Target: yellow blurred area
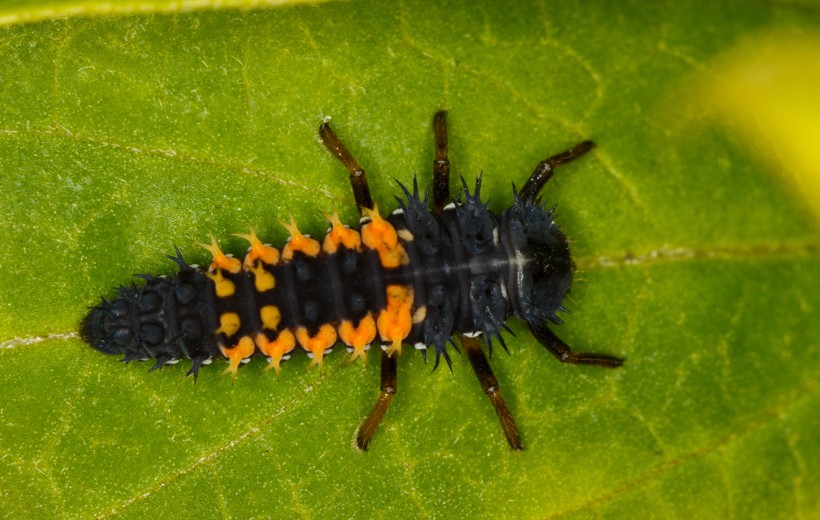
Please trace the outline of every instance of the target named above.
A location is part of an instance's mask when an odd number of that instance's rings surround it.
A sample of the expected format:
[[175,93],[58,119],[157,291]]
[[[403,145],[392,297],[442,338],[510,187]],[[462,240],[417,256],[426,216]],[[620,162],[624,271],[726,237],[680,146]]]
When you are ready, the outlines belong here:
[[770,168],[782,173],[805,199],[815,216],[820,217],[820,38],[777,35],[767,35],[744,43],[708,64],[713,73],[696,91],[704,96],[698,102],[705,104],[705,108],[738,132],[748,143],[751,149],[767,162]]

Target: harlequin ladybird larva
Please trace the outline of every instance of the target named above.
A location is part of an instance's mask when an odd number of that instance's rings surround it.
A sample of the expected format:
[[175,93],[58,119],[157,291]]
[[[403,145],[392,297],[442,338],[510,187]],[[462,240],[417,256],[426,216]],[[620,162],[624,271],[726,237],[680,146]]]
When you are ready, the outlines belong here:
[[572,271],[568,242],[538,195],[557,167],[586,154],[595,144],[588,140],[539,163],[520,191],[514,190],[514,204],[499,215],[489,210],[480,198],[481,177],[471,192],[464,181],[458,201],[450,198],[446,112],[436,113],[433,122],[436,153],[433,163],[432,208],[428,209],[428,192],[420,195],[415,180],[411,190],[402,186],[405,198],[389,216],[383,217],[371,199],[365,172],[325,121],[318,130],[323,144],[347,169],[355,200],[363,217],[357,229],[343,225],[337,216],[329,217],[331,228],[322,241],[303,235],[292,221],[287,227],[291,237],[281,250],[261,242],[253,231],[243,236],[251,245],[243,261],[222,253],[214,238],[205,246],[214,257],[206,271],[187,264],[179,252],[171,258],[180,269],[172,278],[143,275],[145,285],[121,288],[117,297],[93,307],[81,323],[80,332],[84,340],[102,353],[124,355],[124,361],[155,358],[152,370],[185,358],[193,360],[189,373],[196,377],[200,367],[221,356],[230,362],[226,372],[236,377],[238,366],[255,355],[265,356],[278,375],[281,362],[297,351],[306,352],[316,366],[334,346],[342,342],[355,358],[364,358],[373,341],[381,346],[381,389],[375,406],[356,432],[356,446],[365,451],[396,393],[397,359],[404,345],[412,345],[426,357],[426,348],[434,348],[436,368],[442,358],[451,366],[447,345],[456,335],[495,410],[511,448],[523,449],[520,436],[479,339],[483,339],[490,354],[494,340],[507,349],[501,334],[511,316],[524,321],[540,343],[563,363],[618,367],[624,359],[604,354],[575,352],[546,325],[562,323],[557,314],[570,287]]

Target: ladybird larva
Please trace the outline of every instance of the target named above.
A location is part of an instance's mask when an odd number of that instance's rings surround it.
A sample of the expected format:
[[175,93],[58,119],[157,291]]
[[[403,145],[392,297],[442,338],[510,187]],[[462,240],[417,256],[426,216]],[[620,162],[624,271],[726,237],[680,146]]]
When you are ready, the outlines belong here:
[[499,215],[488,209],[480,198],[481,176],[471,191],[463,180],[459,200],[450,200],[446,112],[440,111],[433,118],[436,152],[433,163],[432,206],[428,209],[428,192],[421,194],[414,179],[412,188],[401,187],[404,195],[395,211],[384,217],[371,198],[365,172],[325,121],[318,130],[323,144],[345,166],[362,219],[356,228],[346,226],[334,215],[329,217],[330,230],[321,241],[302,234],[293,222],[287,225],[291,237],[280,250],[262,242],[253,231],[243,236],[251,244],[243,261],[223,253],[213,238],[205,246],[214,258],[207,270],[186,264],[179,251],[173,258],[180,270],[170,278],[141,275],[146,284],[120,289],[117,297],[93,307],[80,325],[81,338],[102,353],[124,355],[124,360],[156,359],[152,370],[185,358],[193,361],[189,372],[195,379],[200,368],[215,358],[226,358],[234,378],[239,365],[255,355],[263,355],[278,374],[281,362],[295,352],[305,352],[317,366],[336,344],[345,344],[353,358],[364,358],[373,342],[381,346],[381,390],[376,405],[357,431],[356,446],[365,451],[396,392],[397,360],[403,345],[411,345],[425,356],[428,348],[434,349],[436,368],[442,358],[451,366],[447,343],[457,337],[498,416],[511,448],[524,449],[518,430],[503,398],[480,339],[490,352],[495,341],[506,349],[502,333],[510,316],[523,321],[542,345],[564,363],[618,367],[624,359],[599,353],[575,353],[547,327],[562,322],[558,315],[571,284],[572,270],[568,241],[553,219],[553,209],[542,204],[538,193],[559,166],[586,154],[595,144],[588,140],[539,163],[520,191],[514,191],[514,203]]

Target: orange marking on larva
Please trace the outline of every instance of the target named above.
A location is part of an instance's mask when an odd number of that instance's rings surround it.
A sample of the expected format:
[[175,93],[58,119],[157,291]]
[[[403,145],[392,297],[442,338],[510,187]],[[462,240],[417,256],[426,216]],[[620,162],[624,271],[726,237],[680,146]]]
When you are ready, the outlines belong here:
[[280,255],[278,250],[270,245],[264,244],[260,241],[252,227],[249,234],[235,234],[234,236],[241,237],[250,242],[250,248],[244,259],[243,265],[246,269],[250,270],[257,260],[261,260],[265,265],[273,265],[277,263]]
[[238,367],[242,360],[251,356],[255,350],[254,342],[250,336],[244,336],[238,341],[237,345],[231,348],[219,347],[223,355],[229,360],[230,364],[228,368],[222,374],[232,373],[232,380],[235,380],[238,371]]
[[378,251],[382,266],[386,268],[394,268],[408,263],[409,259],[404,248],[398,240],[398,235],[394,227],[387,221],[380,216],[376,204],[372,209],[366,208],[362,208],[362,214],[372,220],[361,227],[361,235],[363,244],[370,249]]
[[302,234],[298,229],[292,217],[290,224],[282,222],[282,225],[287,229],[290,234],[290,239],[283,248],[281,256],[283,260],[288,261],[292,259],[295,252],[299,251],[310,257],[314,257],[318,255],[321,249],[321,246],[318,241]]
[[265,269],[261,261],[256,261],[254,266],[249,269],[254,275],[256,292],[265,292],[274,288],[275,286],[275,278],[272,273]]
[[235,292],[235,285],[231,280],[224,278],[221,269],[217,268],[215,273],[207,272],[203,273],[215,283],[215,294],[220,298],[224,298],[232,296]]
[[361,247],[361,238],[358,232],[345,226],[340,220],[336,212],[332,215],[325,215],[332,227],[323,241],[323,249],[326,253],[331,254],[336,252],[340,246],[353,250],[360,251]]
[[214,271],[218,269],[223,269],[232,273],[237,273],[241,270],[242,264],[237,258],[230,257],[223,253],[219,247],[212,233],[210,234],[211,244],[200,243],[199,245],[209,251],[213,255],[213,260],[209,268],[210,271]]
[[240,327],[241,323],[238,313],[227,312],[220,315],[220,327],[215,332],[216,335],[222,333],[229,337],[230,337],[236,333]]
[[337,333],[333,326],[325,323],[314,336],[310,336],[305,327],[299,327],[296,332],[296,337],[300,345],[307,351],[313,353],[313,358],[308,368],[318,364],[321,368],[324,351],[335,344],[337,340]]
[[280,374],[280,364],[283,356],[291,351],[295,348],[296,342],[294,335],[287,329],[280,332],[275,340],[271,341],[263,334],[256,334],[256,344],[261,352],[272,360],[264,370],[274,369],[278,378]]
[[412,326],[412,319],[411,308],[414,298],[412,287],[400,285],[389,285],[386,290],[387,302],[386,308],[380,312],[377,321],[377,326],[381,339],[392,343],[386,351],[390,357],[395,352],[401,353],[401,343],[410,333]]
[[281,313],[278,307],[271,305],[266,305],[260,309],[260,318],[264,328],[276,331],[281,320]]
[[343,342],[354,349],[349,360],[351,362],[360,356],[366,364],[366,354],[365,347],[371,343],[375,339],[377,331],[375,321],[369,312],[359,323],[355,328],[352,322],[347,320],[342,321],[338,328],[338,335]]

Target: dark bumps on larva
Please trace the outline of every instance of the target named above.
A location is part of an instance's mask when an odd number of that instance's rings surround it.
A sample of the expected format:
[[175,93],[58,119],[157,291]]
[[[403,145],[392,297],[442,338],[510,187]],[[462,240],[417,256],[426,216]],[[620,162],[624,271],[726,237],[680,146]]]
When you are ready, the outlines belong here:
[[79,326],[82,339],[104,354],[124,355],[124,361],[154,359],[152,370],[185,358],[193,362],[188,373],[196,377],[201,367],[220,357],[229,361],[228,371],[236,378],[238,366],[255,355],[265,356],[278,375],[282,362],[295,352],[305,352],[317,365],[336,344],[344,344],[353,358],[363,358],[373,342],[381,346],[381,386],[376,405],[357,431],[355,444],[365,451],[397,391],[397,358],[404,345],[411,345],[425,356],[428,348],[434,349],[436,368],[442,358],[452,370],[448,346],[457,339],[495,409],[511,448],[523,449],[520,435],[491,369],[483,346],[491,353],[495,343],[507,348],[502,335],[511,316],[524,322],[541,344],[563,363],[618,367],[624,359],[605,354],[573,352],[547,325],[561,323],[558,313],[570,288],[572,272],[568,241],[553,219],[553,209],[543,205],[538,194],[557,167],[579,157],[595,147],[589,140],[540,162],[519,192],[513,186],[513,205],[497,215],[481,199],[481,176],[471,190],[463,179],[458,200],[450,199],[446,112],[438,112],[433,119],[436,153],[433,163],[432,204],[428,204],[429,192],[420,193],[415,179],[411,188],[403,186],[398,208],[384,218],[371,198],[365,172],[325,121],[318,130],[323,144],[347,169],[355,200],[363,218],[356,229],[343,225],[336,215],[329,218],[331,228],[321,241],[302,234],[293,222],[287,225],[291,239],[279,250],[260,241],[253,231],[243,236],[251,245],[243,261],[222,253],[214,238],[205,246],[214,257],[207,271],[187,264],[178,250],[171,258],[179,267],[173,277],[141,275],[145,284],[120,288],[117,297],[94,306]]

